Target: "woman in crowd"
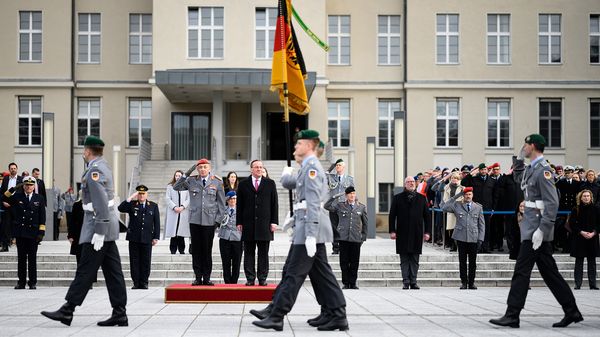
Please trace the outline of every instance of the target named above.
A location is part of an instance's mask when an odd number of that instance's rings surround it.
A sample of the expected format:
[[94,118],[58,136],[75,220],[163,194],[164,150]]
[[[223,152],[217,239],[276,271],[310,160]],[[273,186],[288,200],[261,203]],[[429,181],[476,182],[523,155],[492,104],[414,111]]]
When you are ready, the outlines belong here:
[[233,171],[230,171],[227,175],[227,176],[224,182],[224,193],[226,194],[230,191],[237,191],[239,182],[238,180],[237,173]]
[[516,260],[519,254],[521,242],[520,231],[521,222],[522,222],[525,209],[525,201],[521,201],[518,206],[513,217],[512,225],[508,234],[511,236],[513,244],[509,249],[509,258],[512,260]]
[[[443,202],[446,202],[455,195],[463,191],[463,187],[461,184],[461,176],[459,172],[453,172],[449,177],[450,183],[446,184],[444,188],[443,195]],[[452,238],[453,231],[455,227],[456,223],[456,216],[452,213],[446,213],[446,230],[448,237],[451,242],[451,252],[457,251],[457,247],[456,243]],[[462,201],[462,197],[457,199],[457,203]]]
[[596,258],[599,252],[599,243],[597,234],[600,232],[600,216],[598,207],[594,205],[593,196],[591,190],[583,190],[577,194],[576,205],[572,210],[569,219],[569,224],[572,230],[573,240],[573,245],[571,251],[571,256],[575,258],[575,268],[574,272],[575,284],[575,289],[580,289],[583,278],[583,261],[586,257],[588,268],[588,279],[590,289],[597,290],[596,279]]
[[223,270],[224,284],[237,284],[239,276],[242,252],[242,244],[241,237],[242,235],[241,226],[237,226],[236,221],[236,209],[237,197],[235,191],[229,191],[226,195],[227,208],[226,213],[227,215],[222,222],[218,232],[219,240],[219,246],[221,255]]
[[180,254],[184,254],[185,250],[185,237],[190,237],[189,214],[188,210],[189,200],[189,191],[177,191],[173,189],[173,185],[183,174],[182,170],[177,170],[167,187],[166,194],[167,208],[166,212],[165,231],[164,238],[170,238],[170,248],[171,254],[175,254],[178,250]]
[[586,170],[585,179],[581,184],[579,189],[584,190],[586,189],[591,191],[594,202],[597,204],[599,203],[600,193],[600,185],[597,180],[596,174],[594,170],[591,169],[587,171]]

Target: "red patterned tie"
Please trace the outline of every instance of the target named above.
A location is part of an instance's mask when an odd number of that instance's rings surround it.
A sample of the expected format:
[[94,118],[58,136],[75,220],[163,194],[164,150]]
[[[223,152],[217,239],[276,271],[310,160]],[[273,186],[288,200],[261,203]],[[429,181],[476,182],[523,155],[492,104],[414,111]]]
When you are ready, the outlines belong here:
[[259,185],[258,179],[255,179],[255,181],[254,186],[256,191],[258,191]]

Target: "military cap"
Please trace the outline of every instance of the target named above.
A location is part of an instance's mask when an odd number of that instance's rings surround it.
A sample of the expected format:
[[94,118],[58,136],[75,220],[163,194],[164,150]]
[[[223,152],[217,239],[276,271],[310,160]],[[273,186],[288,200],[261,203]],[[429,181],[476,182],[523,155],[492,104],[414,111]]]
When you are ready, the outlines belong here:
[[204,158],[203,158],[199,160],[198,159],[197,165],[206,164],[210,164],[210,161],[208,159]]
[[440,166],[437,166],[433,169],[436,171],[440,171],[441,170]]
[[355,192],[355,188],[352,186],[350,186],[345,189],[345,194],[349,194],[350,193]]
[[481,163],[478,165],[478,169],[482,169],[487,168],[486,164],[485,163]]
[[336,163],[336,165],[340,163],[344,163],[343,159],[339,158],[341,159],[336,160],[335,165]]
[[579,165],[576,165],[575,167],[575,171],[580,172],[581,172],[585,171],[583,166]]
[[469,172],[470,170],[468,165],[463,165],[460,170],[462,172]]
[[466,187],[463,189],[463,193],[473,192],[473,188],[471,187]]
[[567,171],[574,171],[574,170],[573,166],[569,165],[566,165],[564,168],[565,173]]
[[456,167],[452,169],[451,172],[451,173],[458,172],[461,170],[457,167]]
[[319,145],[318,147],[322,149],[326,148],[325,147],[325,144],[322,140],[321,142],[320,140]]
[[533,144],[546,145],[546,141],[544,137],[542,135],[538,134],[531,134],[525,138],[525,143],[529,144]]
[[237,197],[237,196],[235,191],[231,190],[232,191],[227,192],[226,196],[225,194],[226,200],[228,200],[235,197],[236,199]]
[[148,187],[144,185],[139,185],[136,187],[136,191],[139,193],[147,193],[148,189]]
[[496,162],[496,163],[493,164],[488,167],[490,169],[496,168],[500,168],[500,164]]
[[34,177],[28,176],[23,179],[23,183],[26,185],[35,185],[36,181]]
[[84,147],[103,147],[106,145],[105,144],[99,137],[93,136],[87,136],[84,141]]
[[316,130],[306,129],[307,130],[302,130],[297,133],[296,134],[295,136],[296,140],[305,139],[319,139],[319,134]]

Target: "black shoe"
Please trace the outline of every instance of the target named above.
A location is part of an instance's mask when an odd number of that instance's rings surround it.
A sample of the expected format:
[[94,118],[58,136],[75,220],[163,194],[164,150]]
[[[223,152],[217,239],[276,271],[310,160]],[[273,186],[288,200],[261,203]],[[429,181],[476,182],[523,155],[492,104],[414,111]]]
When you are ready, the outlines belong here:
[[214,286],[214,283],[211,281],[204,281],[203,280],[202,285],[207,286]]
[[200,286],[202,285],[202,281],[197,279],[195,279],[192,283],[191,285],[194,286]]
[[319,315],[313,318],[307,320],[307,322],[310,326],[317,327],[329,321],[329,318],[327,317],[327,313],[326,309],[323,308],[325,307],[321,307],[321,311]]
[[452,247],[450,250],[450,252],[456,252],[457,250],[457,248],[456,247]]
[[468,289],[475,290],[479,289],[473,284],[469,284]]
[[356,284],[352,284],[351,286],[350,284],[350,289],[358,290],[359,288]]
[[347,321],[345,307],[342,307],[331,310],[326,314],[328,320],[329,321],[317,327],[319,331],[331,331],[336,330],[345,331],[349,329],[348,323]]
[[111,317],[106,320],[98,322],[97,325],[100,326],[128,326],[128,318],[126,314],[125,308],[121,307],[116,307],[118,308],[114,308]]
[[252,324],[261,328],[266,329],[273,329],[277,331],[282,331],[283,329],[283,318],[281,317],[277,317],[269,316],[264,319],[259,321],[253,321]]
[[468,289],[468,288],[467,284],[463,283],[460,287],[461,291],[462,290]]
[[501,326],[505,326],[513,328],[519,328],[520,324],[520,321],[518,317],[510,317],[505,315],[500,318],[496,319],[490,319],[489,322],[495,325]]
[[30,290],[36,290],[37,288],[36,289],[36,284],[30,284],[29,287]]
[[249,281],[245,283],[245,286],[254,286],[255,284],[255,282],[253,281]]
[[0,252],[7,252],[9,251],[8,247],[4,246],[0,249]]
[[553,328],[562,328],[566,327],[572,323],[577,323],[583,321],[583,317],[579,311],[578,310],[575,314],[565,315],[562,320],[552,325]]
[[410,284],[410,289],[419,290],[420,288],[415,282],[414,284]]
[[409,284],[404,284],[402,289],[405,290],[409,289]]
[[267,280],[261,280],[263,281],[259,281],[259,286],[266,286],[268,285],[266,281]]
[[19,284],[19,283],[13,288],[16,289],[25,289],[25,284]]
[[502,248],[498,248],[498,252],[504,252],[504,249]]
[[344,284],[342,288],[343,289],[351,289],[350,286],[351,285],[345,284]]
[[575,285],[574,290],[580,290],[581,288],[581,286],[576,286]]
[[600,289],[596,286],[590,286],[590,290],[598,290]]
[[261,320],[266,319],[264,318],[268,317],[271,312],[273,306],[271,302],[268,306],[261,310],[256,310],[254,309],[250,310],[250,313],[257,318]]
[[140,285],[139,289],[143,289],[147,290],[148,289],[148,285],[146,284],[142,284],[144,285]]
[[51,312],[47,311],[42,311],[41,314],[46,317],[56,321],[60,321],[63,324],[70,326],[73,318],[73,313],[76,307],[67,301],[61,308],[56,311]]
[[133,285],[131,289],[134,290],[140,289],[140,287],[136,285],[134,285],[134,287]]

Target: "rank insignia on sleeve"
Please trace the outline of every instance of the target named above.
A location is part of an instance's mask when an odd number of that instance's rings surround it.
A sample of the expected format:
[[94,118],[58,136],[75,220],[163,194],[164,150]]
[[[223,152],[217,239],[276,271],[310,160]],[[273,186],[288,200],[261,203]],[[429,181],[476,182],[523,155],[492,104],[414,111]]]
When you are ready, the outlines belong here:
[[551,179],[552,177],[552,175],[550,171],[544,171],[544,177],[547,179]]
[[92,172],[91,175],[91,179],[95,181],[98,181],[100,179],[100,175],[99,172]]
[[315,179],[317,176],[317,170],[311,169],[310,171],[309,169],[308,175],[310,179]]

